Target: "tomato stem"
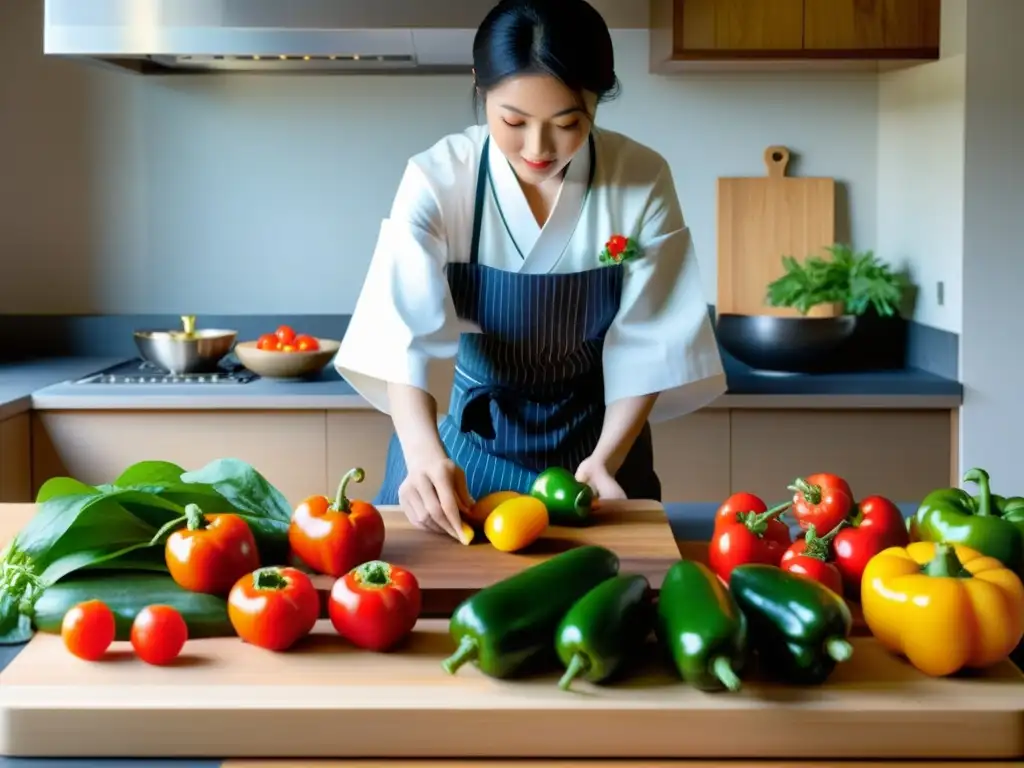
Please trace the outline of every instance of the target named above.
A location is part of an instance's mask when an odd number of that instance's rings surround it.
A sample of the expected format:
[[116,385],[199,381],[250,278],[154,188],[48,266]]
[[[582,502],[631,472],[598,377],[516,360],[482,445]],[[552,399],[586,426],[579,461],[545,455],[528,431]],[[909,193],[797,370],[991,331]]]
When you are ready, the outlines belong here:
[[831,543],[835,537],[848,523],[843,519],[837,526],[824,536],[818,536],[814,525],[809,523],[805,536],[805,550],[802,554],[808,557],[820,560],[823,562],[828,562]]
[[954,546],[948,543],[936,543],[935,552],[932,560],[923,566],[922,573],[928,576],[942,578],[968,578],[972,576],[964,567],[957,555]]
[[751,533],[759,536],[766,532],[769,521],[777,517],[791,507],[791,502],[785,502],[762,513],[748,512],[738,514],[739,521],[743,523]]
[[285,588],[289,582],[278,567],[269,566],[255,570],[252,575],[254,588],[260,590],[280,590]]
[[823,494],[821,486],[808,483],[803,478],[797,478],[792,485],[788,486],[788,490],[802,494],[804,498],[809,504],[814,505],[821,503]]
[[187,522],[187,529],[193,531],[203,529],[207,527],[207,521],[202,510],[197,504],[190,503],[185,506],[185,514]]
[[360,484],[365,478],[365,474],[362,468],[357,467],[350,470],[344,475],[339,484],[333,504],[333,509],[339,511],[346,512],[350,512],[350,504],[346,494],[348,483],[354,481]]
[[388,586],[391,582],[391,566],[383,561],[378,560],[367,562],[357,567],[357,577],[360,583],[367,586],[380,587]]

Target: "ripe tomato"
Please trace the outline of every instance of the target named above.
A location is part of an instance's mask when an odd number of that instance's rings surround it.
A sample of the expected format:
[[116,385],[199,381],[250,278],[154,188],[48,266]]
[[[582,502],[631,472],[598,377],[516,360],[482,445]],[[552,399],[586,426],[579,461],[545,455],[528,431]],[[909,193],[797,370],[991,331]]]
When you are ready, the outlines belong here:
[[320,614],[320,597],[309,576],[296,568],[271,566],[259,569],[239,579],[228,596],[228,616],[238,636],[245,642],[274,651],[283,651],[311,632]]
[[301,351],[317,351],[320,347],[316,338],[306,334],[299,334],[295,339],[293,343],[296,350]]
[[154,665],[164,665],[174,660],[180,653],[188,637],[187,625],[178,611],[170,606],[157,604],[145,607],[137,615],[131,628],[130,641],[136,653],[144,662]]
[[825,473],[816,473],[803,478],[798,478],[788,489],[794,492],[792,514],[801,529],[807,530],[811,524],[819,531],[831,531],[851,514],[854,505],[852,492],[848,483],[838,476]]
[[277,328],[275,334],[283,346],[285,344],[290,344],[294,342],[296,335],[294,329],[287,325],[282,325]]
[[760,497],[748,492],[737,492],[728,497],[719,508],[716,514],[715,523],[716,528],[722,522],[733,523],[737,522],[736,514],[746,512],[765,513],[768,508],[766,504]]
[[61,634],[66,647],[73,655],[92,662],[101,658],[115,638],[115,621],[113,613],[106,604],[98,600],[88,600],[74,606],[63,616]]
[[842,527],[837,527],[825,535],[819,537],[812,524],[808,529],[804,537],[793,542],[783,554],[779,565],[783,570],[815,580],[827,587],[838,595],[843,596],[843,582],[841,573],[834,561],[832,543]]
[[381,561],[371,561],[358,566],[334,582],[328,604],[328,613],[331,623],[338,633],[360,647],[375,651],[386,651],[408,636],[418,620],[421,608],[421,596],[419,584],[414,575],[406,569]]
[[279,351],[281,344],[279,338],[274,334],[268,333],[260,336],[257,342],[257,348],[262,350],[275,351]]

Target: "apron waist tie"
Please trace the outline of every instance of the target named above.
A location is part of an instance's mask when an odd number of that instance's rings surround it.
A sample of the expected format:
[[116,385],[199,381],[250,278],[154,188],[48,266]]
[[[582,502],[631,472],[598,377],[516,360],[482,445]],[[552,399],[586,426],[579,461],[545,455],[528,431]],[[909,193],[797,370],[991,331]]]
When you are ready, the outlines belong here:
[[465,391],[459,427],[462,433],[475,433],[483,439],[492,441],[497,436],[491,406],[493,402],[509,420],[516,421],[521,414],[521,409],[530,404],[552,405],[576,398],[581,398],[585,402],[593,400],[587,383],[580,381],[566,382],[555,391],[546,392],[542,395],[538,393],[524,392],[522,388],[496,383],[474,384],[468,387]]

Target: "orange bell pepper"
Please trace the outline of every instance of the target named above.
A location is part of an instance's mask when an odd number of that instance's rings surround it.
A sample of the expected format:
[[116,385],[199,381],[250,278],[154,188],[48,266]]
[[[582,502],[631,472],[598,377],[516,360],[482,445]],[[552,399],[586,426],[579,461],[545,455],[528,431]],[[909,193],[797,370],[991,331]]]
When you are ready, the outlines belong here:
[[486,537],[497,550],[508,552],[515,552],[533,543],[547,529],[549,521],[547,509],[544,503],[538,499],[528,496],[521,496],[503,502],[496,507],[486,519],[484,531]]
[[354,468],[345,474],[340,483],[334,501],[322,495],[308,497],[295,509],[289,526],[288,537],[291,550],[304,564],[318,573],[341,577],[361,564],[380,559],[385,539],[385,526],[380,512],[370,503],[346,498],[346,488],[350,481],[362,482],[365,476],[362,468]]
[[987,667],[1006,659],[1024,636],[1024,585],[1019,577],[997,560],[970,548],[946,543],[916,542],[904,547],[889,547],[868,560],[861,582],[861,603],[866,624],[879,642],[893,652],[901,654],[916,668],[930,676],[946,676],[965,668],[977,669]]

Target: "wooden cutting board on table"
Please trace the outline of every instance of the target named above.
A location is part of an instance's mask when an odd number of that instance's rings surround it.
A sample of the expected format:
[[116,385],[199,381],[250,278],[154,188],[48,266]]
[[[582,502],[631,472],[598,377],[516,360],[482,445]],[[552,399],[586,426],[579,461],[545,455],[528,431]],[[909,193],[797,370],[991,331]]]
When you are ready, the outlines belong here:
[[[791,153],[785,146],[770,146],[764,152],[766,175],[758,177],[724,177],[718,179],[717,194],[718,283],[716,313],[723,314],[798,316],[796,309],[768,307],[765,300],[768,285],[784,274],[782,256],[792,256],[800,261],[813,254],[824,255],[823,248],[835,243],[835,181],[831,178],[803,178],[786,175]],[[833,316],[841,311],[840,307],[818,306],[811,310],[808,316]]]

